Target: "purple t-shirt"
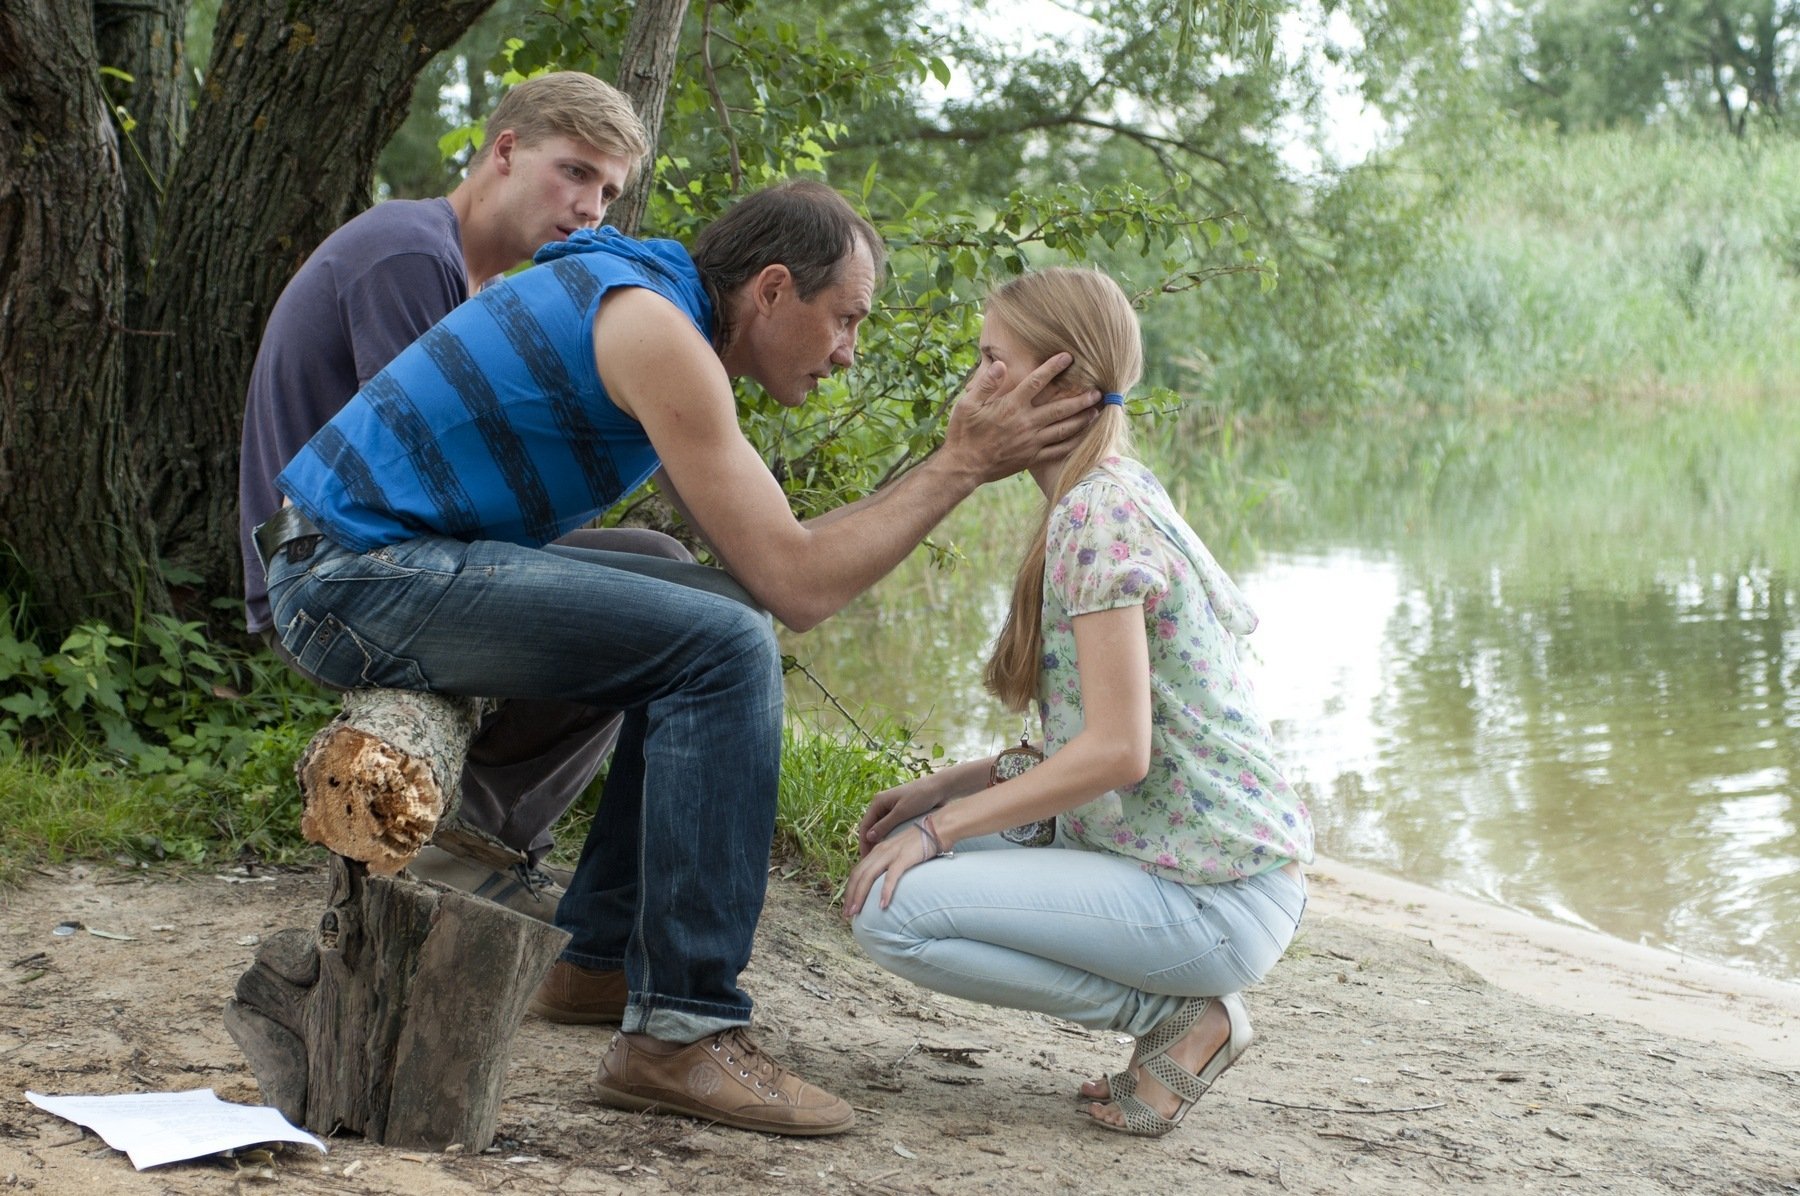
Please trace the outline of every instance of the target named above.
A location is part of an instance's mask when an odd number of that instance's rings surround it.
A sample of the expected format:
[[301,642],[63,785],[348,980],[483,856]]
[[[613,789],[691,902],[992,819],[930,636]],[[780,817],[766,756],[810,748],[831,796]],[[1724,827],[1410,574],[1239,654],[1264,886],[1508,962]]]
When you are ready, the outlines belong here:
[[240,458],[240,546],[243,553],[247,624],[253,633],[272,626],[264,574],[252,540],[253,529],[274,514],[282,501],[273,481],[290,460],[345,403],[400,352],[469,296],[457,218],[447,199],[386,201],[355,217],[325,239],[287,285],[271,313],[256,358],[249,387]]

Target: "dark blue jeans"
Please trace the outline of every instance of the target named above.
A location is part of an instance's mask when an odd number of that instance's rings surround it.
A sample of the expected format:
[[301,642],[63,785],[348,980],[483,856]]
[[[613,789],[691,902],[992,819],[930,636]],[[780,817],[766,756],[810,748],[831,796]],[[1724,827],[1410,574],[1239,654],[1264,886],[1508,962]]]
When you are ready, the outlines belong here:
[[776,801],[782,707],[779,650],[768,617],[733,597],[609,564],[610,554],[430,536],[359,554],[322,539],[308,556],[278,550],[267,571],[277,634],[302,669],[334,686],[400,688],[500,698],[556,699],[621,710],[625,718],[601,804],[557,921],[574,936],[563,957],[588,968],[624,968],[631,993],[623,1029],[681,1042],[749,1021],[751,1002],[737,986],[764,899]]

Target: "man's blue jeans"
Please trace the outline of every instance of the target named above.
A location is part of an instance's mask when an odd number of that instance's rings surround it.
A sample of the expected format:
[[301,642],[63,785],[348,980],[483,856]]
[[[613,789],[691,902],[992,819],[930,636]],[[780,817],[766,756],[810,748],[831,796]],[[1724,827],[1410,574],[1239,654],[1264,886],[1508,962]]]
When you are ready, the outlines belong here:
[[625,719],[602,800],[557,922],[574,936],[563,957],[586,968],[625,970],[630,994],[623,1029],[673,1041],[689,1041],[750,1020],[750,1001],[737,986],[764,899],[777,793],[782,702],[779,650],[768,618],[736,598],[607,564],[614,554],[427,536],[358,555],[324,538],[305,556],[303,541],[275,553],[267,572],[277,634],[303,670],[334,686],[399,688],[499,698],[553,698],[621,710]]

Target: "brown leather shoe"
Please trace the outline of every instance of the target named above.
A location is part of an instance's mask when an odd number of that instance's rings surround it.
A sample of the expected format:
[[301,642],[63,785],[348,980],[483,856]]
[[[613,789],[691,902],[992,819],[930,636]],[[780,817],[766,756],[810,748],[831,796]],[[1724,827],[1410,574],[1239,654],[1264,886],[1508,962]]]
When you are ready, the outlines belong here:
[[825,1135],[845,1131],[854,1123],[854,1112],[847,1102],[800,1078],[768,1057],[742,1028],[734,1028],[689,1044],[671,1043],[637,1034],[618,1034],[600,1064],[595,1088],[600,1102],[615,1108],[675,1113],[737,1128],[784,1135]]
[[627,1000],[627,984],[623,971],[591,970],[558,958],[532,997],[529,1007],[530,1011],[552,1022],[568,1024],[599,1024],[616,1025],[621,1022]]

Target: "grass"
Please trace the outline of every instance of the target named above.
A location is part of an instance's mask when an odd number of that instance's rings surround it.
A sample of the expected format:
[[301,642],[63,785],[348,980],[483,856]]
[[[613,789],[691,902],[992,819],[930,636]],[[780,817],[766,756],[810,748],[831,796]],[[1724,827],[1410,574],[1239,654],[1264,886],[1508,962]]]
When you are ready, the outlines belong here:
[[267,653],[252,654],[210,643],[200,625],[155,615],[120,633],[98,623],[76,628],[57,645],[39,644],[13,602],[0,593],[0,827],[0,881],[16,877],[24,866],[74,857],[197,861],[246,851],[277,861],[302,852],[292,763],[304,741],[336,702],[305,684]]
[[[15,751],[0,753],[0,823],[7,831],[0,843],[0,886],[17,883],[31,866],[78,860],[115,860],[130,863],[205,863],[249,853],[279,863],[320,856],[320,849],[299,838],[299,800],[291,765],[316,727],[308,722],[266,730],[253,764],[240,771],[231,787],[179,789],[127,773],[101,758],[74,752],[53,759]],[[779,793],[776,851],[825,886],[837,891],[857,858],[854,830],[871,795],[914,776],[894,748],[874,750],[795,718],[784,729],[784,756]],[[573,864],[593,814],[591,801],[574,807],[557,825],[558,859]],[[870,729],[884,743],[901,743],[900,730],[888,723]]]
[[292,779],[292,760],[310,732],[299,727],[278,727],[257,733],[257,748],[226,784],[194,785],[138,775],[95,753],[73,747],[54,757],[0,749],[0,823],[7,831],[0,843],[0,885],[15,883],[30,866],[75,860],[120,859],[132,862],[202,862],[250,851],[267,860],[288,861],[313,850],[298,836],[299,801]]
[[1800,141],[1772,138],[1748,143],[1675,131],[1604,131],[1565,136],[1534,130],[1510,130],[1483,146],[1459,206],[1436,252],[1416,259],[1415,269],[1397,280],[1382,311],[1415,344],[1434,328],[1444,349],[1423,364],[1422,378],[1476,397],[1493,394],[1522,398],[1573,386],[1731,387],[1754,387],[1797,376],[1790,332],[1800,311],[1800,259],[1794,237],[1800,213],[1790,189],[1772,183],[1800,172]]
[[[801,718],[790,718],[785,730],[777,820],[777,850],[789,852],[838,894],[858,856],[855,831],[870,798],[879,792],[915,777],[905,757],[892,748],[872,749],[838,733],[821,730]],[[870,733],[880,742],[906,745],[905,735],[890,723],[872,728]]]
[[91,778],[56,761],[41,761],[17,754],[0,757],[0,822],[7,830],[0,848],[0,883],[14,884],[28,866],[39,862],[58,863],[68,859],[106,858],[130,852],[141,834],[157,825],[162,816],[134,785],[122,779]]

